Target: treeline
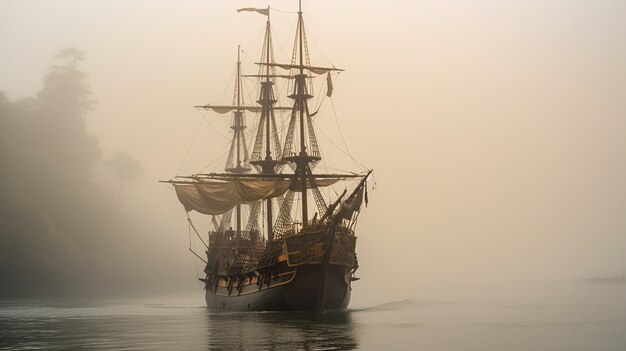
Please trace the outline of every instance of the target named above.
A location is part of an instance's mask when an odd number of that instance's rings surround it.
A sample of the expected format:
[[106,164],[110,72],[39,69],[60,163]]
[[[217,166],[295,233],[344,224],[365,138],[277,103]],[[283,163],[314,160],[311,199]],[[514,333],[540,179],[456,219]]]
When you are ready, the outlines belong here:
[[[143,288],[144,277],[152,275],[136,255],[142,251],[141,244],[134,234],[142,230],[131,219],[119,212],[114,204],[115,198],[94,182],[93,174],[97,164],[103,164],[97,139],[86,131],[86,120],[96,104],[86,82],[87,75],[78,69],[84,55],[76,49],[65,49],[56,58],[59,64],[51,67],[43,82],[43,88],[34,96],[10,102],[5,93],[0,94],[0,295],[9,296],[91,295],[101,292],[126,292]],[[124,161],[132,167],[138,167],[131,161]],[[132,169],[130,173],[135,175],[138,170]]]

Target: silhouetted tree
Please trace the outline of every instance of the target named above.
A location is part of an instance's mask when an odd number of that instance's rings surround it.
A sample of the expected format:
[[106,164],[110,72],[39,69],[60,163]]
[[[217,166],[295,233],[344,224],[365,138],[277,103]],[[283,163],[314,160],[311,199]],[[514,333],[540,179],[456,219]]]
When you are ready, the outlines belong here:
[[55,56],[55,58],[60,59],[65,58],[69,58],[72,60],[71,63],[75,68],[77,62],[79,61],[83,61],[85,60],[84,56],[84,52],[75,48],[66,48],[62,50]]
[[51,66],[48,73],[44,79],[44,86],[37,96],[37,124],[32,126],[34,141],[40,143],[38,147],[44,147],[50,160],[65,168],[68,174],[64,175],[74,178],[87,178],[100,155],[97,139],[89,134],[86,129],[85,120],[89,112],[93,110],[95,102],[91,97],[91,92],[86,82],[87,74],[77,69],[77,61],[84,61],[84,55],[81,51],[72,48],[63,50],[55,57],[60,64]]
[[[145,224],[125,215],[112,205],[112,196],[94,182],[91,176],[94,168],[101,160],[97,139],[89,134],[84,121],[95,104],[86,81],[87,75],[76,68],[84,58],[83,52],[75,49],[65,49],[54,58],[59,63],[51,67],[44,80],[43,88],[34,96],[13,101],[0,91],[0,295],[23,296],[27,294],[38,295],[101,293],[115,289],[126,291],[139,288],[149,278],[162,283],[161,272],[170,265],[156,267],[161,260],[153,251],[147,252],[149,243],[140,235],[147,232]],[[119,176],[121,182],[133,181],[141,174],[141,166],[126,154],[119,153],[105,163]]]
[[77,63],[85,58],[83,53],[75,49],[66,49],[57,55],[58,65],[51,66],[44,80],[44,86],[35,97],[11,101],[4,94],[0,95],[0,228],[0,294],[28,293],[45,294],[66,290],[75,291],[101,288],[103,283],[123,270],[111,268],[120,262],[128,261],[127,248],[119,246],[120,237],[131,225],[110,204],[105,192],[91,181],[91,174],[100,157],[97,139],[88,133],[84,121],[94,104],[86,79],[87,75],[77,69]]

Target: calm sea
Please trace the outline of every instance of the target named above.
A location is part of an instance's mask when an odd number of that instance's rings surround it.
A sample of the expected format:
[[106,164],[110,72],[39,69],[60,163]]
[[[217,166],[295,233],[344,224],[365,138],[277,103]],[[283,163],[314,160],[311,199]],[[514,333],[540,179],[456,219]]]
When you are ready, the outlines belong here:
[[191,298],[147,301],[106,302],[22,300],[0,301],[0,350],[353,350],[497,350],[609,350],[626,351],[626,304],[598,300],[580,304],[556,303],[546,304],[516,304],[481,302],[434,302],[406,300],[359,308],[343,313],[318,316],[300,313],[211,313],[204,307],[201,294]]

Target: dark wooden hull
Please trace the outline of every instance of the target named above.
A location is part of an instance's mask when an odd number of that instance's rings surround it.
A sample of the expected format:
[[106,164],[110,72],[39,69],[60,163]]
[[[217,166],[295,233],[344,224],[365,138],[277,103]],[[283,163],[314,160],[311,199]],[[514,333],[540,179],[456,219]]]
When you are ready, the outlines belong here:
[[[271,279],[269,285],[260,288],[256,283],[236,289],[219,286],[213,289],[207,288],[205,298],[208,308],[216,310],[241,311],[312,311],[316,309],[319,289],[323,273],[323,264],[302,264],[290,269]],[[350,302],[351,292],[351,268],[343,265],[329,264],[325,293],[325,310],[345,310]]]

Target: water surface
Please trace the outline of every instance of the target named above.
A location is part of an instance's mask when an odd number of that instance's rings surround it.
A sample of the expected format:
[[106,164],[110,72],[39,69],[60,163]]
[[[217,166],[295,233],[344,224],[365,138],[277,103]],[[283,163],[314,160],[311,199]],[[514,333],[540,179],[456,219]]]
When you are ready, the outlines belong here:
[[622,305],[603,301],[586,304],[514,304],[479,302],[436,302],[407,300],[360,308],[354,308],[346,312],[319,316],[302,313],[249,313],[212,313],[203,306],[201,296],[190,299],[166,299],[147,302],[138,301],[12,300],[0,302],[0,350],[268,350],[489,350],[626,350],[626,310]]

